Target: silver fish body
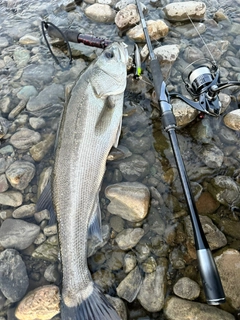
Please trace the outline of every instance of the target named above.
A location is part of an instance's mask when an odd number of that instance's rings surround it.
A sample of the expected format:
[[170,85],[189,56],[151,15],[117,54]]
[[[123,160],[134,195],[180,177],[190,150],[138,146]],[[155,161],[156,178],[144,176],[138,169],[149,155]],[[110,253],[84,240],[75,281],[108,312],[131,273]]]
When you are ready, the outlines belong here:
[[54,208],[57,215],[63,276],[62,291],[63,307],[61,313],[64,320],[70,319],[95,320],[119,319],[115,311],[107,301],[105,297],[93,283],[87,264],[87,240],[91,224],[93,232],[99,233],[99,205],[98,196],[106,165],[106,161],[111,148],[117,145],[121,129],[123,100],[124,92],[126,85],[126,72],[127,56],[125,46],[119,43],[113,43],[103,51],[99,57],[94,61],[80,77],[73,88],[69,102],[63,113],[60,127],[53,174],[52,186]]

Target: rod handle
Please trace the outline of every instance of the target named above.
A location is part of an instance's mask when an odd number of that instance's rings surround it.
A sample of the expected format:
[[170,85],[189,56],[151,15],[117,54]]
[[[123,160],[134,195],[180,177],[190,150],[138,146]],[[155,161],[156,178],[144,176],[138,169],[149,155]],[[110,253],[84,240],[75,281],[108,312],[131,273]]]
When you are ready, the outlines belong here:
[[210,249],[199,249],[197,251],[198,263],[202,281],[205,294],[207,302],[210,305],[218,305],[225,302],[225,296],[220,277],[214,260],[211,253]]

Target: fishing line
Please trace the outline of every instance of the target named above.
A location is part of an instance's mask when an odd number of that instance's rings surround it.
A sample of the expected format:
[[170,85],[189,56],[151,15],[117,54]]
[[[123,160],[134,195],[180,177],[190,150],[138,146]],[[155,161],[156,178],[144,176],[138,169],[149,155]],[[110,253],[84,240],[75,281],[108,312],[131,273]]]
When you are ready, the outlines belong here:
[[[69,65],[73,64],[72,63],[72,52],[70,47],[69,42],[65,35],[61,30],[61,29],[57,27],[57,26],[50,22],[41,21],[43,22],[41,22],[42,31],[45,41],[50,52],[52,56],[55,61],[62,69],[66,69],[66,67],[64,68],[59,61],[56,56],[53,52],[49,43],[48,39],[47,39],[45,30],[46,29],[47,30],[49,25],[50,25],[54,28],[60,33],[64,40],[67,46],[69,55]],[[44,28],[45,26],[45,29]]]

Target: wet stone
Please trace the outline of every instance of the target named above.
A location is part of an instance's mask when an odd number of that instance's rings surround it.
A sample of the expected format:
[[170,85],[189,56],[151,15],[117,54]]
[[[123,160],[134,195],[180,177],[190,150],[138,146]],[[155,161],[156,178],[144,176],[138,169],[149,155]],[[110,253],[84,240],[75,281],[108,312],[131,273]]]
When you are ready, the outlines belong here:
[[64,88],[62,85],[53,83],[48,86],[45,87],[37,96],[33,97],[30,98],[27,104],[27,110],[32,114],[38,116],[47,116],[49,117],[54,115],[58,115],[61,111],[63,107],[63,102],[65,98],[64,95]]
[[53,225],[48,225],[45,227],[44,227],[43,231],[46,237],[47,235],[47,237],[57,234],[57,225],[55,224]]
[[5,297],[10,301],[13,302],[19,301],[24,295],[28,287],[29,283],[26,267],[21,257],[16,250],[12,249],[7,249],[0,253],[0,288]]
[[39,37],[31,34],[27,34],[23,36],[19,39],[19,43],[23,45],[38,45],[40,44],[40,40]]
[[[155,20],[157,21],[151,20],[147,20],[146,22],[149,34],[151,40],[157,40],[164,37],[168,34],[169,29],[165,22],[161,20]],[[136,42],[143,42],[145,41],[145,37],[143,31],[142,26],[138,25],[128,31],[127,34],[128,37]]]
[[120,299],[116,297],[108,296],[110,295],[105,295],[110,302],[111,304],[115,309],[120,317],[121,320],[126,320],[128,319],[127,314],[126,306],[125,306],[124,302]]
[[60,295],[59,288],[54,285],[47,285],[45,286],[39,287],[29,292],[19,304],[16,309],[15,316],[20,320],[29,320],[36,319],[47,320],[51,319],[60,312]]
[[233,111],[232,111],[227,114],[224,118],[224,124],[229,128],[235,130],[240,130],[240,110],[238,109]]
[[42,118],[32,117],[30,118],[29,119],[29,123],[31,127],[35,130],[41,129],[41,128],[45,127],[46,123],[44,119]]
[[32,254],[32,258],[33,257],[37,259],[40,259],[52,262],[54,262],[58,261],[58,257],[59,249],[58,245],[54,244],[51,243],[51,239],[49,239],[47,240],[36,248]]
[[118,11],[115,18],[115,22],[118,28],[121,29],[125,29],[136,25],[140,20],[140,15],[139,17],[137,6],[134,4],[128,4],[127,6]]
[[197,298],[199,296],[200,292],[200,289],[199,284],[187,277],[182,277],[184,278],[180,278],[175,284],[173,288],[174,293],[181,298],[189,300],[193,300]]
[[17,93],[17,97],[21,100],[27,100],[31,97],[36,96],[38,93],[35,87],[31,85],[27,85],[29,86],[25,86]]
[[0,177],[0,193],[5,192],[8,188],[9,187],[8,184],[6,177],[6,176],[5,174],[1,174]]
[[222,204],[226,206],[232,205],[239,206],[240,206],[240,190],[239,186],[231,177],[225,176],[218,176],[212,179],[211,179],[210,183],[207,188],[208,190],[215,199]]
[[92,20],[96,22],[107,23],[113,23],[116,15],[115,9],[114,11],[109,5],[105,4],[103,4],[95,3],[95,4],[88,6],[85,10],[85,15]]
[[14,161],[16,162],[12,163],[6,171],[6,176],[8,180],[12,186],[13,187],[19,190],[24,190],[29,184],[33,178],[35,174],[35,167],[32,163],[25,161]]
[[50,218],[50,214],[48,210],[46,209],[43,210],[38,212],[37,211],[34,215],[34,217],[37,222],[38,223],[42,222],[44,220],[49,220]]
[[61,277],[59,272],[58,269],[58,264],[56,263],[54,264],[52,264],[47,267],[44,273],[44,277],[48,282],[53,283],[59,283]]
[[[37,87],[40,85],[48,83],[52,81],[52,77],[54,73],[54,68],[52,65],[45,63],[44,65],[40,65],[32,64],[28,66],[26,66],[23,72],[22,77],[22,81],[26,83],[26,84],[30,84],[35,86]],[[37,74],[37,78],[36,76]]]
[[113,216],[110,218],[110,222],[111,228],[112,228],[117,232],[119,233],[120,232],[124,229],[124,221],[121,217],[117,216]]
[[183,127],[190,123],[197,117],[198,113],[199,112],[195,109],[191,107],[186,103],[185,102],[180,100],[181,99],[172,99],[173,112],[175,116],[177,124],[177,126],[182,127]]
[[35,204],[27,204],[29,205],[24,205],[18,208],[13,211],[12,216],[17,219],[33,217],[35,212]]
[[150,137],[145,136],[141,137],[129,136],[125,141],[126,146],[127,146],[132,153],[139,154],[143,154],[150,149],[151,145],[151,141]]
[[240,280],[239,276],[240,268],[240,254],[237,250],[231,249],[227,249],[220,255],[215,258],[215,260],[221,279],[222,283],[228,303],[235,309],[239,309],[240,303],[240,298],[239,294],[240,288]]
[[167,266],[165,261],[163,260],[161,264],[156,267],[156,271],[153,272],[145,275],[141,288],[137,297],[140,303],[143,307],[145,309],[150,312],[157,312],[163,309],[166,290],[166,276]]
[[148,163],[142,156],[138,155],[132,155],[132,156],[128,158],[123,160],[119,165],[119,169],[123,176],[127,181],[134,181],[143,179],[149,172],[149,165]]
[[139,291],[141,287],[142,281],[142,277],[138,266],[136,266],[123,280],[116,289],[118,296],[124,299],[129,302],[135,301],[134,300],[138,294]]
[[171,21],[189,21],[189,17],[193,20],[202,20],[204,17],[206,9],[206,5],[202,2],[192,1],[187,1],[185,2],[176,2],[168,4],[163,8],[163,10],[165,14],[167,19]]
[[6,219],[2,224],[0,230],[0,244],[5,248],[13,248],[18,250],[22,250],[25,249],[32,244],[35,239],[39,233],[40,231],[40,227],[32,223],[29,223],[19,219]]
[[191,134],[196,141],[206,144],[210,143],[213,137],[213,131],[210,122],[208,118],[204,118],[206,119],[203,119],[192,127],[190,133],[191,131]]
[[[224,234],[214,225],[212,221],[209,217],[205,216],[199,216],[203,229],[211,250],[219,249],[219,248],[223,247],[227,244],[227,240]],[[185,229],[188,236],[193,245],[194,243],[194,239],[192,226],[189,215],[188,216],[184,218]]]
[[124,257],[124,271],[125,273],[129,273],[131,271],[136,267],[137,261],[136,257],[134,253],[128,252],[130,253],[127,253]]
[[105,291],[109,291],[109,288],[111,288],[115,285],[115,281],[116,281],[115,277],[112,271],[108,269],[101,269],[93,273],[92,277],[94,282]]
[[146,273],[151,273],[155,271],[157,266],[156,260],[151,256],[152,257],[150,257],[145,261],[142,263],[142,270]]
[[110,213],[118,215],[124,219],[134,222],[141,221],[146,217],[148,210],[150,195],[148,188],[144,185],[140,183],[136,182],[124,182],[108,186],[105,190],[105,194],[107,198],[111,201],[107,208]]
[[6,119],[2,117],[0,117],[0,138],[2,138],[7,134],[8,130],[9,127],[11,126],[11,122]]
[[193,149],[197,157],[198,156],[208,167],[213,168],[217,168],[221,167],[222,164],[224,159],[224,154],[220,148],[213,144],[207,144],[205,145],[197,146],[195,145]]
[[22,193],[21,193],[17,191],[5,191],[4,193],[0,193],[0,204],[13,207],[17,207],[21,205],[23,201],[23,198]]
[[36,238],[33,243],[37,245],[39,245],[43,243],[46,239],[47,238],[41,231]]
[[35,144],[39,142],[41,139],[41,135],[37,132],[34,131],[27,128],[22,128],[12,135],[11,139],[10,137],[10,142],[15,148],[23,150],[27,150]]
[[144,234],[144,230],[141,228],[129,228],[124,230],[120,233],[119,233],[115,239],[120,249],[125,250],[131,249],[131,248],[135,247]]
[[7,38],[5,37],[0,37],[0,48],[3,48],[8,47],[9,43]]
[[25,67],[28,63],[30,59],[30,54],[29,50],[27,50],[23,48],[19,47],[20,48],[16,48],[18,49],[14,51],[14,55],[13,56],[14,60],[19,68],[21,68]]
[[171,297],[167,302],[164,307],[164,313],[168,320],[173,320],[192,319],[196,318],[196,315],[199,319],[224,320],[234,320],[234,316],[229,313],[215,307],[206,304],[185,300],[175,297]]
[[51,133],[52,134],[47,135],[47,137],[46,138],[35,145],[30,149],[30,153],[33,159],[38,162],[42,160],[49,152],[51,148],[52,147],[53,147],[55,140],[55,135]]

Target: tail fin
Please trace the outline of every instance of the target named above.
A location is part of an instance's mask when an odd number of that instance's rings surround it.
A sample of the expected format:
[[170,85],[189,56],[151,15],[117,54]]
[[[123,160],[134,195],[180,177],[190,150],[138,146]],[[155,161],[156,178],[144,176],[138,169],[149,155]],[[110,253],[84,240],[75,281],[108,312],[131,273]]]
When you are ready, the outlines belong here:
[[95,284],[94,285],[93,292],[89,297],[80,304],[75,307],[68,307],[62,300],[61,315],[61,319],[64,320],[121,320],[117,313],[105,296]]

